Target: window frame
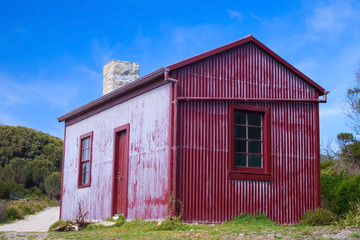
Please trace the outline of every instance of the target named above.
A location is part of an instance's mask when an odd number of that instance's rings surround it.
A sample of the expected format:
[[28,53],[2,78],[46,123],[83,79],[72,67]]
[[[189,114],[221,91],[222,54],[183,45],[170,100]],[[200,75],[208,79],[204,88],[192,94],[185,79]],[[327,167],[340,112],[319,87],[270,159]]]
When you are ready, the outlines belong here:
[[[85,187],[89,187],[91,184],[91,178],[92,160],[93,142],[93,131],[90,132],[82,135],[81,135],[79,139],[79,147],[80,145],[79,152],[78,171],[78,187],[80,188]],[[83,139],[87,139],[85,138],[90,138],[90,149],[89,168],[89,182],[84,184],[82,184],[82,176],[83,172],[82,163],[82,151],[83,143],[82,145]]]
[[[270,137],[270,112],[268,107],[248,106],[245,105],[231,104],[229,110],[229,169],[228,178],[233,179],[256,180],[271,181],[272,178],[271,173],[270,144],[271,146]],[[235,111],[238,110],[250,113],[258,113],[262,114],[262,145],[263,151],[262,155],[263,157],[262,161],[263,168],[245,167],[239,167],[234,165],[234,129],[235,125],[234,120]]]

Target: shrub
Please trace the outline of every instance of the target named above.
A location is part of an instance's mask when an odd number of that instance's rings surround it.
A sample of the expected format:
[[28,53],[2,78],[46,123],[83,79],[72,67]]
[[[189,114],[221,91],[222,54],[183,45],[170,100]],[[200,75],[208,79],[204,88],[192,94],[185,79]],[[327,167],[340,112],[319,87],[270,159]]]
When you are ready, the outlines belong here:
[[6,202],[4,200],[0,200],[0,222],[5,222],[7,220],[6,209]]
[[334,224],[337,218],[336,214],[327,209],[321,208],[319,208],[314,211],[315,210],[308,210],[302,217],[302,219],[300,223],[301,225],[320,226],[325,225],[329,225]]
[[350,203],[350,211],[344,215],[344,217],[339,219],[338,225],[346,227],[348,226],[357,227],[357,229],[360,225],[360,203]]
[[11,191],[11,187],[10,183],[0,180],[0,199],[8,199],[10,196]]
[[7,218],[11,220],[22,219],[23,219],[23,215],[22,211],[17,207],[15,206],[11,206],[7,208],[6,211]]
[[347,180],[350,177],[347,177],[341,174],[337,174],[333,173],[333,174],[326,173],[322,173],[321,176],[321,196],[322,208],[326,208],[330,209],[334,204],[334,199],[336,198],[339,188],[343,181]]
[[339,215],[343,215],[347,213],[350,209],[350,204],[358,202],[360,199],[360,175],[357,175],[351,179],[346,180],[342,181],[340,185],[333,203],[331,210]]
[[115,226],[118,227],[122,226],[125,222],[126,224],[126,220],[123,214],[120,214],[117,220],[116,221]]

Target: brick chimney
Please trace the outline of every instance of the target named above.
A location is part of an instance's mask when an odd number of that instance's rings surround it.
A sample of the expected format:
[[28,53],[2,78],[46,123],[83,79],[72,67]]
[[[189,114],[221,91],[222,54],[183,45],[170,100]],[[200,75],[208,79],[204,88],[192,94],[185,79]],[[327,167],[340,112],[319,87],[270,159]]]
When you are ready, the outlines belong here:
[[133,81],[139,78],[140,67],[139,63],[130,62],[115,60],[113,60],[104,66],[103,71],[103,95],[104,95]]

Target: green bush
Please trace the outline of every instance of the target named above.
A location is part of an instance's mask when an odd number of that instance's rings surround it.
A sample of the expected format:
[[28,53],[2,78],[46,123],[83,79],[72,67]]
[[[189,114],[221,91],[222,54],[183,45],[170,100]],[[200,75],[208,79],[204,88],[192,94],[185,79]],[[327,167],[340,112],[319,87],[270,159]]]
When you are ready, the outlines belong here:
[[336,194],[331,210],[335,213],[339,215],[343,215],[347,213],[350,209],[350,204],[358,202],[360,199],[360,175],[356,175],[355,177],[342,181]]
[[331,209],[334,204],[334,201],[337,195],[337,193],[343,181],[349,179],[349,176],[347,176],[340,174],[336,174],[322,173],[321,176],[321,196],[322,208],[324,208]]
[[8,199],[10,195],[11,191],[11,184],[7,182],[0,180],[0,199]]
[[6,211],[7,218],[11,220],[22,219],[23,219],[23,213],[18,207],[14,206],[11,206],[7,208]]
[[0,200],[0,222],[5,222],[7,220],[6,209],[6,202],[4,200]]
[[126,223],[126,220],[123,214],[122,215],[121,213],[116,221],[115,226],[118,227],[119,227]]
[[308,210],[302,217],[302,221],[301,219],[300,225],[320,226],[326,225],[330,225],[334,223],[337,219],[337,218],[336,214],[327,209],[319,208],[314,211],[315,210]]
[[360,225],[360,203],[350,203],[350,211],[346,213],[343,217],[344,218],[340,218],[338,222],[338,225],[345,227],[351,226],[352,227],[357,227],[357,229]]

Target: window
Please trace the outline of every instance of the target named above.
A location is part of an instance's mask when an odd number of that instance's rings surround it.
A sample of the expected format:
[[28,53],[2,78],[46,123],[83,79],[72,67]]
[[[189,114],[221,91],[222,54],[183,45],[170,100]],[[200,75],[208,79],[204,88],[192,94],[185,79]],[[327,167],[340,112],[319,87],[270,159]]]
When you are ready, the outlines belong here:
[[270,168],[270,159],[269,148],[270,144],[269,137],[269,112],[267,108],[235,105],[231,105],[230,110],[230,128],[229,140],[230,146],[230,168],[229,177],[235,179],[264,180],[271,181]]
[[91,180],[91,170],[92,150],[92,146],[93,132],[92,132],[85,134],[80,137],[80,144],[79,165],[78,187],[83,187],[90,186]]

